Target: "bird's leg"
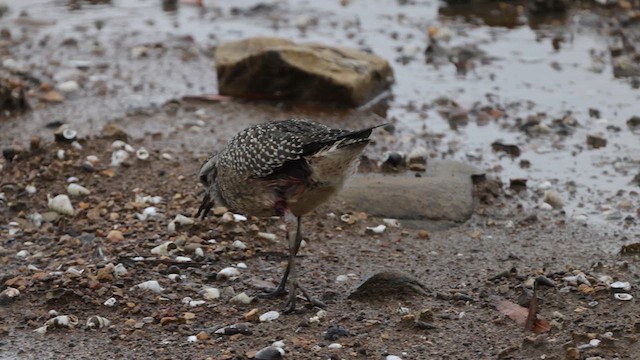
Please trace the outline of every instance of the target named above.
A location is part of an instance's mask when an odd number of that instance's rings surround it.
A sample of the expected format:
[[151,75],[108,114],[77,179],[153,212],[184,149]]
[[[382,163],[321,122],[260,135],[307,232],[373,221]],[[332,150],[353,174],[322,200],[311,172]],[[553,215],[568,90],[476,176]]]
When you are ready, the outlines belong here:
[[[290,252],[288,268],[290,277],[288,285],[288,297],[286,305],[285,313],[291,313],[295,308],[297,292],[296,290],[299,289],[308,301],[315,306],[321,307],[325,307],[325,304],[311,296],[306,289],[301,286],[298,280],[295,258],[303,240],[301,227],[302,225],[301,217],[297,217],[296,236],[289,236],[289,250]],[[293,217],[289,212],[288,216]],[[288,275],[286,271],[284,275]],[[286,222],[292,222],[291,220]],[[286,282],[286,279],[282,279]]]

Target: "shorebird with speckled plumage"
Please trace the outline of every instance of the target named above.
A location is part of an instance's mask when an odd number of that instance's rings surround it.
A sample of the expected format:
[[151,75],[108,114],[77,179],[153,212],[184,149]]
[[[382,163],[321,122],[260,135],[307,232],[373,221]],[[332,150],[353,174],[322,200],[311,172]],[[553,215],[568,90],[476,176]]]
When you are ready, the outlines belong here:
[[[230,140],[227,146],[208,160],[201,168],[198,176],[205,187],[205,194],[197,215],[204,219],[214,204],[224,206],[234,211],[253,216],[283,216],[286,222],[289,245],[288,265],[278,286],[269,294],[276,295],[288,292],[285,312],[292,312],[295,308],[297,292],[299,289],[307,300],[315,306],[324,307],[323,303],[313,297],[300,285],[296,267],[296,256],[302,240],[301,218],[337,193],[351,174],[355,173],[359,158],[369,141],[369,137],[376,126],[354,131],[331,128],[319,123],[307,120],[291,119],[290,120],[267,122],[252,126],[242,131]],[[296,231],[293,235],[294,221]]]

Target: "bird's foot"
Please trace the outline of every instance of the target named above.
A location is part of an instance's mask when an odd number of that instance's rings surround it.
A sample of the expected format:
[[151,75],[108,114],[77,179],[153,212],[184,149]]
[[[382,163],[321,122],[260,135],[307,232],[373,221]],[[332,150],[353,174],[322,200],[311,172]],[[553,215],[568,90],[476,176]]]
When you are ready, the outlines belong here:
[[287,293],[287,291],[284,286],[279,286],[276,288],[272,288],[264,289],[262,293],[258,295],[259,297],[266,298],[277,297]]
[[297,291],[295,290],[300,290],[304,297],[314,306],[321,308],[325,308],[326,304],[312,296],[309,292],[296,281],[291,281],[289,288],[289,292],[287,301],[285,305],[284,313],[287,314],[293,312],[295,308],[297,297]]

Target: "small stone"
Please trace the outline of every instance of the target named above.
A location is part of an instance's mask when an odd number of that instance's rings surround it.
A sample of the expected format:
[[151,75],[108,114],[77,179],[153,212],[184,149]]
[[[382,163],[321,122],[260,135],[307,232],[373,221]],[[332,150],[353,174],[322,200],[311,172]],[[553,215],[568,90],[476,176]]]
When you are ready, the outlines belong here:
[[204,341],[208,339],[209,339],[209,334],[207,332],[201,331],[196,336],[196,338],[200,341]]
[[220,298],[220,290],[216,288],[210,287],[206,287],[208,288],[203,289],[203,298],[206,300],[214,300]]
[[61,102],[65,100],[64,95],[63,95],[58,91],[54,90],[50,90],[42,95],[40,99],[46,102],[56,103]]
[[548,204],[552,206],[555,209],[562,209],[563,205],[563,204],[562,200],[560,196],[556,191],[552,190],[547,190],[546,192],[545,190],[543,201]]
[[259,316],[261,317],[259,317],[260,322],[270,322],[279,318],[280,314],[278,311],[269,311]]
[[240,272],[237,268],[233,267],[226,267],[218,272],[216,276],[216,280],[234,280],[240,276]]
[[252,334],[251,325],[247,323],[237,323],[239,324],[235,324],[228,326],[226,326],[216,330],[214,334],[225,335],[235,335],[237,334],[250,335]]
[[214,215],[219,217],[223,215],[229,211],[226,207],[214,207],[212,210]]
[[70,80],[59,84],[57,85],[57,89],[63,92],[68,93],[74,92],[79,90],[80,88],[79,84],[75,81]]
[[596,149],[607,146],[607,140],[601,137],[592,135],[588,135],[587,138],[587,143],[591,148]]
[[63,215],[74,216],[74,210],[70,200],[68,196],[64,194],[56,196],[52,198],[48,195],[48,205],[49,209]]
[[242,304],[248,304],[252,302],[253,300],[253,298],[248,296],[245,292],[243,292],[235,296],[229,300],[231,303]]
[[135,287],[145,290],[149,290],[155,293],[162,293],[164,290],[156,280],[151,280],[144,282],[137,285]]
[[250,322],[257,322],[259,319],[259,309],[257,308],[255,308],[244,314],[244,317],[245,321]]
[[112,230],[108,233],[107,238],[108,240],[113,241],[123,241],[124,239],[124,237],[121,231],[117,230]]
[[426,230],[419,230],[418,233],[418,237],[422,239],[428,239],[430,236],[429,232]]
[[578,349],[574,347],[570,347],[566,349],[565,354],[565,360],[580,360],[580,353]]
[[282,348],[273,346],[268,346],[256,352],[253,358],[257,360],[270,360],[281,359],[285,352]]
[[186,321],[192,320],[196,318],[196,315],[194,313],[190,312],[185,312],[183,316],[184,320],[188,320]]
[[180,322],[181,321],[179,318],[171,316],[166,316],[168,317],[162,317],[160,320],[161,327],[172,323]]

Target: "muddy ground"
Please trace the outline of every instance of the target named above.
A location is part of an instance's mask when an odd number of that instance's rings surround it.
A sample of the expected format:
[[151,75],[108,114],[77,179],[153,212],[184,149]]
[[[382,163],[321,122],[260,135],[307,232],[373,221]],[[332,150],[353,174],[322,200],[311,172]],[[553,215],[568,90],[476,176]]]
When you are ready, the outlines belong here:
[[[29,84],[30,111],[7,114],[0,122],[2,147],[16,150],[2,158],[0,217],[0,289],[7,291],[0,301],[0,358],[16,359],[77,358],[132,358],[224,359],[245,358],[279,340],[287,359],[401,358],[406,359],[638,359],[640,340],[638,233],[637,134],[627,122],[636,112],[633,76],[616,79],[608,54],[601,73],[592,72],[578,59],[599,43],[616,42],[606,22],[618,13],[609,8],[572,9],[572,14],[542,25],[526,19],[502,28],[484,27],[479,19],[453,18],[436,2],[364,5],[356,1],[313,9],[304,3],[256,6],[243,2],[236,10],[209,4],[202,9],[182,4],[172,11],[154,3],[129,1],[98,4],[87,2],[50,3],[33,1],[23,7],[11,4],[1,23],[12,35],[3,42],[3,66],[32,74],[39,84]],[[467,222],[443,231],[389,226],[381,235],[364,230],[383,222],[344,205],[338,197],[303,220],[308,242],[300,254],[301,276],[310,290],[327,302],[326,314],[300,304],[294,314],[282,314],[284,298],[266,299],[258,297],[264,287],[277,283],[286,263],[286,242],[281,220],[250,218],[239,223],[220,215],[190,224],[171,223],[178,214],[193,216],[203,191],[195,175],[203,159],[239,130],[262,120],[304,115],[338,127],[368,126],[385,116],[395,124],[396,133],[377,132],[362,170],[375,172],[386,151],[409,151],[416,145],[427,146],[434,158],[458,159],[474,164],[504,184],[500,191],[478,185],[475,213]],[[268,31],[281,35],[327,40],[334,33],[337,42],[381,52],[394,64],[397,84],[387,112],[340,111],[324,106],[183,97],[216,93],[211,49],[220,41]],[[460,74],[460,64],[430,65],[424,63],[426,25],[446,29],[458,42],[490,38],[488,59],[475,61],[468,75]],[[412,275],[428,289],[425,294],[384,292],[362,300],[349,299],[349,294],[368,276],[388,269]],[[553,285],[538,288],[539,316],[549,321],[549,331],[529,332],[495,306],[505,300],[530,306],[529,281],[543,274]],[[74,216],[55,216],[47,206],[47,195],[65,194],[71,178],[92,193],[71,198]],[[115,138],[151,153],[147,160],[138,160],[133,152],[121,166],[111,166]],[[397,33],[375,43],[376,32],[367,33],[368,19],[381,19],[382,25],[391,18]],[[54,141],[54,128],[62,121],[78,131],[78,145]],[[57,315],[75,315],[79,323],[72,328],[50,326],[44,335],[35,331]],[[490,148],[496,139],[518,145],[523,155],[513,158]],[[76,81],[82,86],[59,101],[49,92],[62,82]],[[564,203],[563,209],[549,209],[542,201],[544,190],[555,189]],[[220,328],[246,322],[251,334],[216,335]],[[550,51],[553,40],[557,33],[562,51],[532,58],[541,42]],[[180,248],[163,258],[150,251],[170,240]],[[497,82],[487,94],[485,82],[494,77],[521,78],[513,74],[522,74],[522,83]],[[524,39],[520,53],[508,51],[509,60],[495,58],[502,48]],[[607,146],[593,150],[585,141],[587,133],[608,139]],[[86,321],[97,314],[111,322],[102,329],[87,328]],[[164,290],[160,293],[136,288],[139,283],[156,279]],[[240,270],[237,279],[218,279],[216,273],[230,266]],[[273,310],[280,312],[278,319],[262,322],[254,317]],[[229,301],[243,292],[254,298],[248,305]],[[597,90],[582,97],[564,95],[587,86]],[[511,179],[528,179],[528,187],[517,193]],[[423,91],[426,80],[446,90],[439,93]],[[353,12],[361,11],[362,32],[352,22]],[[614,281],[629,282],[630,290],[612,289]],[[538,59],[559,56],[559,67]],[[633,300],[618,300],[616,291],[632,294]],[[115,124],[122,132],[102,130],[107,123]],[[219,288],[220,298],[214,298],[205,288]],[[340,218],[349,213],[358,221],[347,223]],[[322,19],[335,14],[337,26]],[[154,207],[156,216],[143,216],[149,207]],[[424,18],[407,16],[418,8]],[[437,100],[443,92],[455,102]],[[19,290],[18,296],[8,296],[10,287]],[[112,270],[121,263],[127,274]],[[536,84],[535,78],[555,79]]]

